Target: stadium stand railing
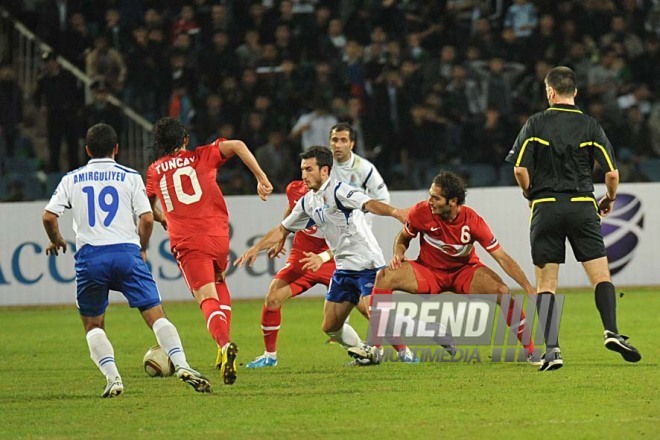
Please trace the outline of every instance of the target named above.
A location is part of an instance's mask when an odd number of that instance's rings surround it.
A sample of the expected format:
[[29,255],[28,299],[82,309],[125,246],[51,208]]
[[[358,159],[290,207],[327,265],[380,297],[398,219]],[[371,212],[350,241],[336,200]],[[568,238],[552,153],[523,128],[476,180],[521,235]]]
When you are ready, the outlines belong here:
[[[29,99],[35,90],[42,63],[41,54],[54,49],[42,41],[31,31],[19,21],[14,18],[6,9],[0,7],[0,59],[9,64],[16,69],[18,82],[24,94],[24,99]],[[144,173],[149,163],[152,140],[152,124],[115,96],[110,95],[107,100],[118,107],[122,113],[122,124],[119,141],[121,149],[121,157],[122,163]],[[62,67],[73,74],[85,87],[86,102],[90,102],[92,94],[90,86],[94,80],[79,69],[65,58],[58,56],[58,60]]]

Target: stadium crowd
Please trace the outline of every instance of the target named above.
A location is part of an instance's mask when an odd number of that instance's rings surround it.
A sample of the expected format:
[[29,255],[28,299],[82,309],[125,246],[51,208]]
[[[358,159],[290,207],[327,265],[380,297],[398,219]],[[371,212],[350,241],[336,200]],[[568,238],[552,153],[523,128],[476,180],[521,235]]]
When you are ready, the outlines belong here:
[[[600,122],[614,146],[623,182],[653,179],[641,167],[650,158],[660,158],[660,105],[657,98],[660,75],[660,1],[647,0],[272,0],[35,0],[9,2],[10,11],[60,54],[95,79],[97,100],[85,107],[81,93],[47,90],[67,86],[65,81],[45,83],[33,103],[62,111],[76,121],[70,129],[55,123],[59,130],[76,130],[76,140],[82,137],[87,126],[117,118],[117,112],[105,108],[105,96],[111,92],[152,122],[165,115],[179,119],[189,130],[192,145],[203,145],[218,137],[243,139],[266,169],[276,191],[283,192],[288,182],[298,174],[298,154],[311,145],[327,145],[329,128],[340,120],[351,123],[357,134],[356,152],[375,163],[391,189],[424,189],[440,167],[462,173],[474,186],[513,184],[513,174],[504,159],[527,116],[547,107],[544,76],[555,65],[568,65],[578,73],[577,105]],[[10,65],[0,69],[0,123],[7,154],[17,154],[22,107]],[[220,176],[225,194],[252,192],[251,174],[237,162]],[[65,166],[52,159],[46,171],[65,171],[79,164],[73,159]],[[59,157],[59,143],[73,133],[59,133],[50,148]]]

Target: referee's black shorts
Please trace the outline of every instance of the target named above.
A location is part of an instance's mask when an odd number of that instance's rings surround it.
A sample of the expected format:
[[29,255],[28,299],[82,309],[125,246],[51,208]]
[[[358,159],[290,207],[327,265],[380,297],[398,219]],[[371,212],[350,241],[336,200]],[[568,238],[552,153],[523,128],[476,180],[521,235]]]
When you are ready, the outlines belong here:
[[530,225],[530,238],[532,259],[535,266],[542,266],[548,263],[556,263],[561,264],[565,262],[565,248],[566,238],[570,243],[575,257],[579,262],[583,262],[606,256],[597,203],[593,196],[572,196],[563,194],[554,196],[537,198],[532,203]]

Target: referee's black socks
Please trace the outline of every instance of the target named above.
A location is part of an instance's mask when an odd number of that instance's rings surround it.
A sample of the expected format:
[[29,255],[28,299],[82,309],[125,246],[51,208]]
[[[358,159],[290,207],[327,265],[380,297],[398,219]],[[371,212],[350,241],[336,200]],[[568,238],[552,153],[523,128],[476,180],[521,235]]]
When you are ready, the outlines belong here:
[[616,297],[614,285],[610,282],[601,282],[596,285],[595,292],[595,303],[600,314],[603,325],[605,329],[614,333],[618,334],[616,319]]
[[537,329],[537,331],[542,331],[547,350],[559,347],[558,338],[560,314],[559,308],[555,300],[555,295],[551,292],[541,292],[537,294],[537,312],[539,319]]

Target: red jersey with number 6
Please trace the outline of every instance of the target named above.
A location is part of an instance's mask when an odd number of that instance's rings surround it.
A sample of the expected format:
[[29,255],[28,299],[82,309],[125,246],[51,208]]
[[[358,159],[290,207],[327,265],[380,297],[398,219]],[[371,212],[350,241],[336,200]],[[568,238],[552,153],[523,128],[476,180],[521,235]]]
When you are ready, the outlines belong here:
[[408,216],[408,221],[405,227],[407,232],[413,236],[420,234],[420,253],[417,261],[428,267],[446,270],[456,269],[471,263],[475,263],[480,261],[473,244],[477,242],[490,253],[501,247],[490,228],[482,217],[469,207],[462,205],[458,216],[451,222],[446,222],[438,215],[433,215],[428,201],[422,201],[412,207]]
[[149,197],[156,195],[159,199],[166,216],[170,243],[173,247],[181,240],[200,233],[211,236],[229,236],[228,213],[224,197],[216,181],[217,169],[229,159],[222,156],[218,145],[225,140],[221,138],[208,145],[199,147],[192,151],[184,151],[162,157],[150,165],[147,171],[147,179],[146,190]]
[[[306,229],[296,232],[294,236],[292,252],[295,251],[319,253],[328,249],[328,246],[324,238],[316,236],[318,227],[312,222]],[[289,207],[292,209],[298,201],[309,191],[302,180],[294,180],[288,184],[286,191],[286,195],[289,203]]]

